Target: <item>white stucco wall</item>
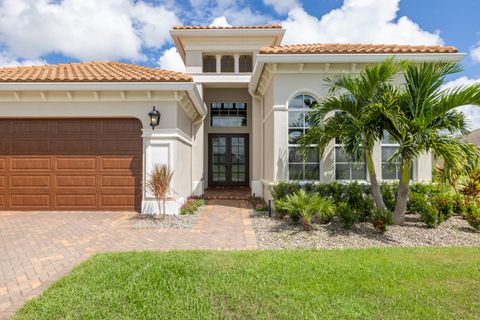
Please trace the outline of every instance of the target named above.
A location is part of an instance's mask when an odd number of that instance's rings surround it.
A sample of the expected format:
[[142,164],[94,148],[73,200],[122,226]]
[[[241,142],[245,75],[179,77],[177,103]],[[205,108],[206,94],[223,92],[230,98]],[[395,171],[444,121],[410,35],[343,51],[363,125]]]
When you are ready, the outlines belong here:
[[[320,99],[328,94],[328,89],[324,78],[333,76],[335,71],[341,72],[342,70],[347,72],[351,69],[351,64],[332,64],[328,73],[318,72],[313,72],[314,68],[321,69],[317,66],[313,67],[305,65],[304,69],[310,72],[298,72],[298,64],[277,64],[263,96],[264,104],[263,108],[264,120],[263,126],[265,150],[263,177],[265,198],[268,198],[268,184],[288,179],[288,102],[298,94],[305,93]],[[321,181],[329,182],[334,180],[335,165],[334,158],[334,146],[333,142],[327,148],[321,162]],[[430,181],[432,168],[431,161],[431,154],[424,154],[415,162],[413,179],[417,181]],[[377,144],[374,149],[373,157],[379,180],[381,178],[381,145]],[[397,83],[402,83],[403,75],[399,75],[394,78]],[[355,72],[359,72],[363,66],[359,65]]]
[[[100,98],[108,101],[92,101],[92,92],[73,92],[68,96],[74,101],[66,101],[65,92],[49,92],[47,97],[48,101],[42,101],[39,96],[39,92],[22,92],[20,97],[22,101],[11,101],[11,93],[5,92],[0,92],[0,118],[124,118],[135,118],[141,120],[143,127],[143,140],[144,150],[143,173],[142,212],[149,213],[156,211],[156,204],[154,200],[146,191],[145,182],[152,167],[156,164],[168,164],[174,172],[172,188],[175,192],[171,194],[171,199],[167,205],[168,213],[177,213],[180,205],[192,193],[192,161],[191,140],[192,136],[191,127],[192,121],[185,112],[180,102],[176,101],[176,94],[172,92],[161,92],[152,94],[150,101],[144,101],[145,94],[141,95],[137,92],[125,93],[124,97],[128,101],[122,101],[121,97],[118,92],[102,92]],[[159,126],[151,130],[148,113],[152,110],[152,105],[162,114]]]

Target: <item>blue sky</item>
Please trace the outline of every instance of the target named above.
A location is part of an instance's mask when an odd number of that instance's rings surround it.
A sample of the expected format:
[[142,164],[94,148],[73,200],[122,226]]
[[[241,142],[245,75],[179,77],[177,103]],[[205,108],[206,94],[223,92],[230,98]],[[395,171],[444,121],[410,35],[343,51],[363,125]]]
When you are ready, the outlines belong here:
[[[171,26],[177,23],[186,24],[211,24],[217,17],[224,17],[229,24],[282,23],[290,19],[300,24],[303,16],[292,17],[292,10],[299,7],[308,18],[320,20],[334,10],[342,10],[342,6],[352,6],[365,5],[370,7],[372,21],[390,8],[377,12],[372,12],[383,6],[398,6],[393,17],[388,18],[393,25],[402,17],[406,17],[423,32],[435,34],[438,38],[426,44],[434,44],[439,39],[443,44],[456,46],[461,52],[470,53],[480,42],[480,22],[477,17],[480,10],[480,1],[476,0],[316,0],[218,0],[214,1],[194,0],[135,1],[131,0],[68,0],[58,1],[36,0],[0,0],[0,18],[8,15],[11,24],[4,27],[0,24],[0,64],[7,65],[19,64],[56,63],[97,60],[117,60],[158,67],[160,57],[173,46],[167,33]],[[349,39],[345,31],[339,36],[340,42],[406,42],[421,43],[423,38],[416,37],[396,39],[396,34],[404,33],[400,27],[393,36],[372,40],[372,35],[381,32],[381,28],[359,26],[366,31]],[[480,61],[475,61],[470,54],[464,61],[465,72],[461,75],[473,79],[480,79]],[[133,27],[129,36],[122,37],[122,29],[127,34],[128,27],[120,27],[109,36],[109,30],[115,28],[115,13],[119,19],[127,18]],[[315,36],[313,31],[311,35],[298,40],[298,42],[319,42],[315,40],[338,40],[331,36]],[[142,33],[140,25],[146,25],[152,33],[163,34],[158,39],[148,40],[149,35]],[[342,23],[356,29],[355,16],[351,16]],[[51,36],[51,29],[66,31],[62,34]],[[48,38],[40,44],[42,50],[35,50],[39,45],[38,41],[43,36]],[[97,36],[100,40],[96,43],[82,38],[93,38]],[[66,19],[55,20],[55,15],[67,15]],[[69,33],[73,29],[77,34],[75,39],[71,39]],[[104,28],[101,19],[108,21],[109,27]],[[16,38],[20,32],[25,35],[20,41]],[[108,10],[114,13],[102,15],[102,11]],[[138,12],[130,17],[127,11]],[[97,55],[93,54],[104,49],[104,53]],[[335,24],[333,24],[331,33],[335,33]],[[357,16],[365,15],[360,9]],[[18,15],[18,21],[10,17]],[[103,34],[98,30],[108,30]],[[135,34],[139,39],[133,41]],[[322,25],[318,25],[319,30],[323,29]],[[92,24],[92,28],[83,26]],[[109,48],[103,48],[108,42]],[[82,41],[86,42],[82,49]],[[149,12],[154,12],[149,18]]]
[[182,71],[183,67],[167,31],[176,24],[215,24],[224,25],[280,23],[287,29],[285,43],[339,42],[362,43],[436,44],[455,45],[460,51],[468,54],[463,63],[465,72],[448,80],[459,78],[472,82],[480,79],[480,23],[478,16],[480,9],[480,1],[475,0],[250,0],[56,0],[0,0],[0,65],[4,66],[101,60],[116,60]]

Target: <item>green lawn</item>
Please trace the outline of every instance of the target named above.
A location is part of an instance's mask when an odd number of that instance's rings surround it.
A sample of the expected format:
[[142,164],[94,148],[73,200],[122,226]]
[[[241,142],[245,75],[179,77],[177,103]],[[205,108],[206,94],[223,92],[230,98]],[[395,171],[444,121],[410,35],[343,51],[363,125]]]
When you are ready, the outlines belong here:
[[16,315],[16,319],[221,319],[447,319],[480,319],[480,248],[393,249],[381,249],[314,251],[188,252],[151,252],[108,254],[97,255],[77,267],[67,276],[57,282],[40,297],[26,304]]

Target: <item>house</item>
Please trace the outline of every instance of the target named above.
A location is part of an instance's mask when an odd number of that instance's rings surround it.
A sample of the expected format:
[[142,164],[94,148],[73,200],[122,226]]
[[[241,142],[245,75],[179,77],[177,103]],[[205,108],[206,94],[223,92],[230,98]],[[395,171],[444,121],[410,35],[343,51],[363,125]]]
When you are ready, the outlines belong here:
[[[186,66],[186,73],[180,73],[116,62],[93,62],[0,69],[0,210],[135,210],[147,213],[156,211],[156,203],[146,190],[145,182],[154,164],[166,163],[174,172],[171,199],[168,203],[168,211],[174,214],[187,196],[203,194],[205,188],[215,186],[249,186],[255,196],[270,198],[269,185],[281,180],[321,181],[346,180],[368,180],[365,163],[351,163],[334,140],[323,158],[313,151],[306,160],[298,156],[294,138],[309,128],[304,118],[313,103],[328,94],[323,78],[342,72],[358,73],[366,66],[393,56],[418,62],[445,59],[459,62],[463,56],[452,46],[420,46],[329,44],[281,45],[285,30],[276,25],[227,27],[181,26],[171,29],[171,35]],[[375,164],[382,179],[398,179],[398,164],[384,163],[397,146],[385,142],[375,147]],[[413,180],[426,181],[431,179],[431,154],[418,157],[413,169]],[[154,108],[161,115],[158,125],[150,120]]]

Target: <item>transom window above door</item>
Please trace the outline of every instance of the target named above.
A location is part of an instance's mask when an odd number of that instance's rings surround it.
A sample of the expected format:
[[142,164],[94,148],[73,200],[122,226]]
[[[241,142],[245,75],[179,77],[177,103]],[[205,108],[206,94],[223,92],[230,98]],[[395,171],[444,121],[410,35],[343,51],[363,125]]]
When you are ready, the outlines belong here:
[[247,127],[247,103],[241,102],[213,102],[210,106],[210,115],[211,119],[210,123],[211,127],[221,128]]

